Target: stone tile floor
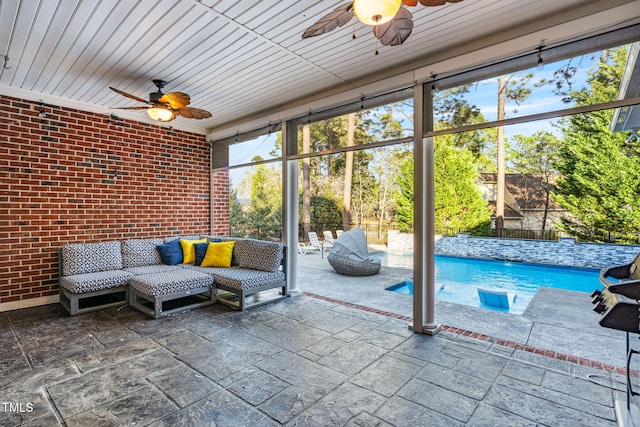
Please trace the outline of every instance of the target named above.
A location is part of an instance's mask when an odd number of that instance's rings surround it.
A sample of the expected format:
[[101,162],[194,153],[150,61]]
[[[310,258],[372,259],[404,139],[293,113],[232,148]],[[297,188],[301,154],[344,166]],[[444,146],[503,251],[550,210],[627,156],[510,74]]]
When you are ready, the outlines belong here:
[[623,397],[619,374],[502,345],[496,340],[480,340],[446,330],[432,337],[414,334],[407,328],[407,322],[338,302],[304,295],[238,313],[217,304],[155,321],[127,306],[69,317],[58,304],[0,313],[0,426],[54,426],[123,425],[182,426],[615,426],[614,399]]

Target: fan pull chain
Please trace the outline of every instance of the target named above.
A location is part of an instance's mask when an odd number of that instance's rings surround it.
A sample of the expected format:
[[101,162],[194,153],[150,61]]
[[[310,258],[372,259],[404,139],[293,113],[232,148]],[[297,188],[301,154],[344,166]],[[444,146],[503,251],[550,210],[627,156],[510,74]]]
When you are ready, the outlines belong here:
[[374,28],[375,28],[375,34],[376,42],[375,55],[377,56],[379,53],[378,48],[379,32],[378,34],[379,29],[377,24]]
[[357,38],[356,29],[356,23],[354,20],[353,25],[353,32],[352,39],[356,39]]

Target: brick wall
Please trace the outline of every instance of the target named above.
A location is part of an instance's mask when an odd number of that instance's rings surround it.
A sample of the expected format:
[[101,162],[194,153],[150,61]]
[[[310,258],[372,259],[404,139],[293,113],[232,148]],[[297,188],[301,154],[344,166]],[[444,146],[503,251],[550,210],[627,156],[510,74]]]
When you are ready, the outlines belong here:
[[[53,106],[45,106],[46,118],[39,117],[40,103],[0,96],[0,310],[31,305],[27,299],[54,300],[58,293],[57,276],[57,249],[68,242],[86,242],[211,232],[209,150],[204,135],[175,130],[128,120],[110,120],[108,116]],[[228,201],[221,199],[222,206],[213,208],[219,218],[228,218]],[[220,179],[216,186],[225,184]]]
[[226,170],[219,170],[212,173],[212,188],[213,206],[214,206],[212,214],[212,235],[219,236],[226,236],[230,235],[230,221],[229,198],[229,172]]

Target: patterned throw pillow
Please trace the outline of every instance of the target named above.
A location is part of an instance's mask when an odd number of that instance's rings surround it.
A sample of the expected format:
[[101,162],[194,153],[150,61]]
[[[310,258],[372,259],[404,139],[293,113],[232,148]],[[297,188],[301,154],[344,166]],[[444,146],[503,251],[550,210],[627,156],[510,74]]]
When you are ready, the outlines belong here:
[[182,248],[183,256],[183,264],[191,264],[195,262],[195,250],[194,245],[198,243],[203,243],[208,242],[206,238],[198,240],[190,240],[180,239],[179,241]]
[[62,248],[63,266],[62,264],[63,276],[121,269],[123,268],[121,245],[119,241],[109,241],[105,242],[77,244],[67,244]]
[[201,263],[201,267],[223,267],[230,268],[231,264],[233,249],[235,245],[235,241],[227,241],[229,242],[209,243],[204,258]]
[[278,270],[283,257],[283,249],[282,244],[278,243],[251,239],[238,240],[234,251],[234,255],[238,263],[239,267],[244,268],[272,272]]
[[155,247],[162,244],[163,240],[158,238],[159,239],[144,239],[126,240],[121,243],[121,247],[123,260],[123,264],[125,268],[135,267],[151,265],[158,265],[162,263],[161,257]]
[[170,265],[174,265],[181,264],[183,260],[183,254],[181,245],[179,240],[174,240],[167,243],[160,245],[156,246],[161,258],[164,263]]
[[164,242],[167,243],[176,240],[184,239],[185,240],[196,240],[204,238],[202,235],[172,235],[164,238]]

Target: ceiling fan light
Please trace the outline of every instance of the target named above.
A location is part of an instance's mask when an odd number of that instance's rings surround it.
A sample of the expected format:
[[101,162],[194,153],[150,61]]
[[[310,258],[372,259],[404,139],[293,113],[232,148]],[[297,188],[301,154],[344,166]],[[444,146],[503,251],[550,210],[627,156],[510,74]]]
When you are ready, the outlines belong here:
[[353,9],[355,14],[360,21],[367,25],[379,25],[387,22],[394,18],[401,6],[402,0],[353,0]]
[[175,117],[172,111],[165,108],[157,107],[153,107],[148,109],[147,110],[148,116],[157,121],[165,122],[172,121]]

